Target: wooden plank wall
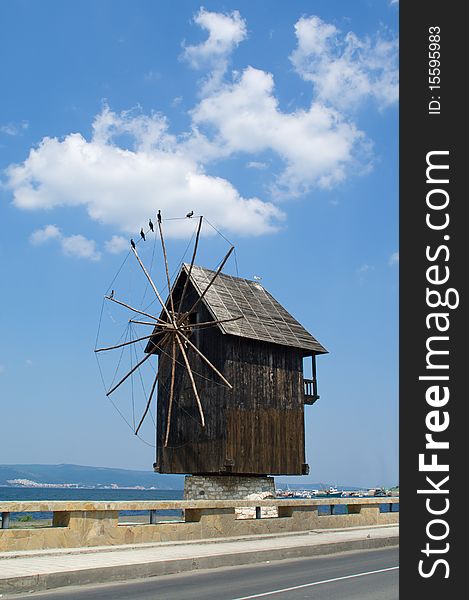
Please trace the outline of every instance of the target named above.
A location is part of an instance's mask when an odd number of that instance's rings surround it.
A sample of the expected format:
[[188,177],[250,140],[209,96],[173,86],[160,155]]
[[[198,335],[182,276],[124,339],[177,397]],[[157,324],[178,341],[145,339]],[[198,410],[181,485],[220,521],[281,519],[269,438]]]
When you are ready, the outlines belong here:
[[[188,354],[193,371],[197,373],[195,379],[205,414],[206,428],[202,428],[191,384],[179,354],[177,360],[175,393],[168,448],[163,447],[169,391],[171,362],[166,354],[160,354],[160,377],[158,387],[157,430],[157,469],[163,473],[217,474],[221,472],[231,472],[235,474],[302,474],[304,460],[304,406],[301,350],[223,334],[215,326],[193,335],[191,339],[233,385],[233,391],[226,387],[206,364],[189,347]],[[202,303],[197,308],[199,322],[212,320],[212,315]],[[195,290],[189,286],[183,309],[188,310],[197,298]]]

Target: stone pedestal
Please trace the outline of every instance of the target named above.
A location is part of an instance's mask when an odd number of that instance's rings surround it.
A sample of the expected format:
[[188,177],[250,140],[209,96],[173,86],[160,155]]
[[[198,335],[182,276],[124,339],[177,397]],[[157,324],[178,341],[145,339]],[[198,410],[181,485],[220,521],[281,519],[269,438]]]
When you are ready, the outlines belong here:
[[233,476],[229,475],[217,476],[186,475],[185,479],[184,494],[184,500],[250,500],[249,506],[241,508],[236,508],[236,517],[240,519],[278,517],[278,511],[277,507],[263,507],[256,512],[255,501],[274,498],[276,497],[274,478],[265,476]]

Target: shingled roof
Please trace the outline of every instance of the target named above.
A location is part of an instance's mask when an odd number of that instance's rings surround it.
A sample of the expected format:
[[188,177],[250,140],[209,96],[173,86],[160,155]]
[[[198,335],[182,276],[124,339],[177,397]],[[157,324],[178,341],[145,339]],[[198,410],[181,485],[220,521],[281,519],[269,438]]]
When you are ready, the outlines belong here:
[[[217,324],[223,333],[246,338],[288,346],[320,354],[327,353],[326,349],[278,302],[271,295],[264,287],[257,282],[220,273],[217,277],[202,300],[217,320],[227,319],[243,315],[243,319]],[[211,270],[194,265],[191,274],[191,281],[200,296],[207,287],[215,272]],[[188,274],[189,264],[184,264],[181,270],[180,277],[183,271]]]

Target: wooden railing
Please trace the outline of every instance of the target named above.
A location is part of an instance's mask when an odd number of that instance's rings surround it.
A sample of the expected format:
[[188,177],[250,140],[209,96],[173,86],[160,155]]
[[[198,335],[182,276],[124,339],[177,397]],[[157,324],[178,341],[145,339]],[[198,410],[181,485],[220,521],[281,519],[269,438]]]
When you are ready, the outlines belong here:
[[311,379],[304,379],[304,388],[305,404],[311,405],[315,403],[319,397],[317,393],[317,385],[315,380]]

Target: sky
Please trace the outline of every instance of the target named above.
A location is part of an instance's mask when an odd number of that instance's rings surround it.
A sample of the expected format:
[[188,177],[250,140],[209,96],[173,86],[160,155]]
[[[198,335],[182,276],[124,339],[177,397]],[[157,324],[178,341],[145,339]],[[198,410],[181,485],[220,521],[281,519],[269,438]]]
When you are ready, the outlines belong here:
[[[154,459],[150,422],[142,442],[106,397],[94,351],[97,340],[115,341],[122,333],[123,316],[102,305],[111,282],[124,299],[143,302],[149,294],[137,265],[128,260],[129,238],[140,239],[139,230],[161,209],[171,270],[190,257],[189,242],[193,238],[195,221],[183,217],[191,210],[205,217],[197,263],[213,269],[232,243],[237,248],[225,271],[249,279],[260,276],[262,285],[330,351],[317,359],[320,400],[305,409],[308,477],[290,480],[366,486],[398,484],[398,3],[390,0],[255,2],[86,0],[79,2],[8,0],[0,4],[0,258],[1,274],[0,333],[1,464],[64,463],[151,470]],[[161,257],[152,237],[138,246],[163,292],[164,281]],[[115,402],[123,414],[130,398],[128,387]],[[114,356],[102,369],[112,371]],[[125,354],[122,367],[134,358]],[[146,386],[152,373],[144,372]]]

